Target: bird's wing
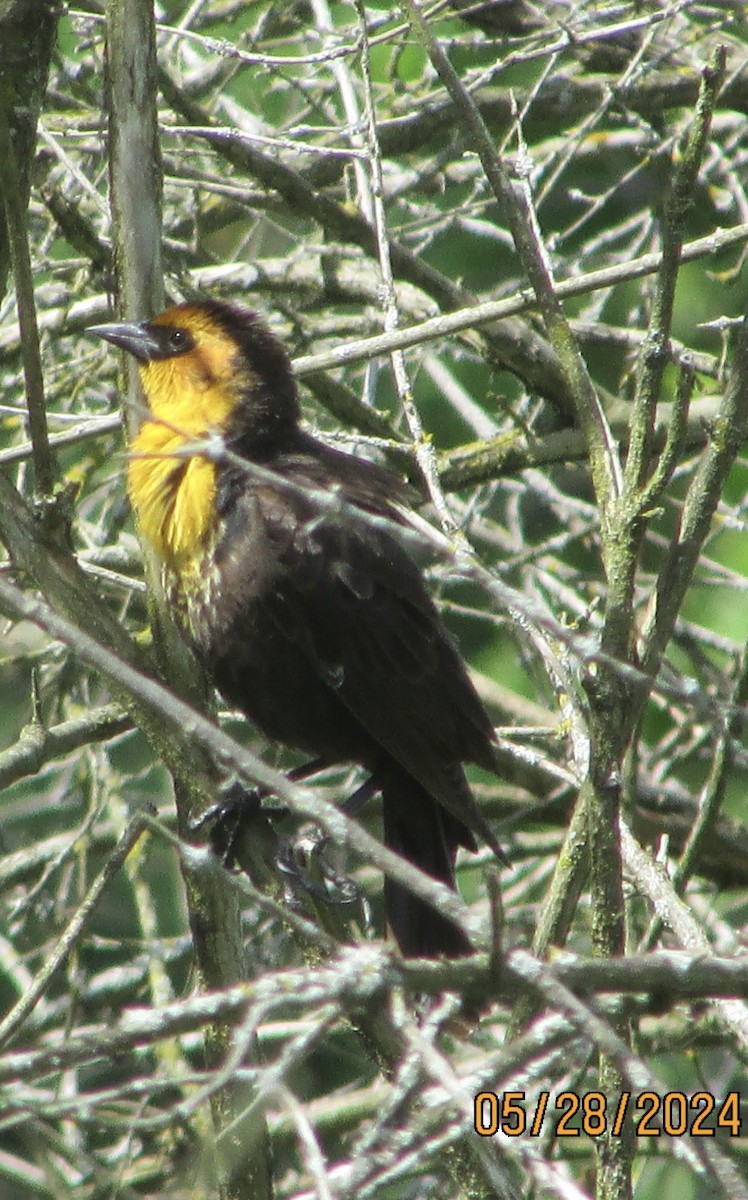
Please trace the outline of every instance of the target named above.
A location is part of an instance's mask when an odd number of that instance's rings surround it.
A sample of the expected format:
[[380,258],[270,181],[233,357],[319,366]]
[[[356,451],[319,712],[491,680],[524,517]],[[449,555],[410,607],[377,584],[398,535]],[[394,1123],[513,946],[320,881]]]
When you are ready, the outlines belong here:
[[469,801],[459,763],[471,760],[491,768],[493,731],[488,717],[426,591],[421,574],[395,536],[383,523],[345,503],[336,513],[334,504],[320,506],[296,493],[262,487],[259,499],[266,531],[276,550],[279,569],[274,587],[263,601],[271,617],[374,741],[459,819],[475,829],[479,823],[465,810]]

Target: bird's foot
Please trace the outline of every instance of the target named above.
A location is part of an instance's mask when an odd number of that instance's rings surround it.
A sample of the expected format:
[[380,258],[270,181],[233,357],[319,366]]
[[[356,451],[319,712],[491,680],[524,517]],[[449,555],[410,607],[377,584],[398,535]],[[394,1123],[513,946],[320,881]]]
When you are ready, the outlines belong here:
[[286,838],[281,841],[278,858],[278,867],[289,879],[293,886],[298,886],[311,896],[328,904],[349,904],[361,899],[361,893],[356,884],[325,857],[325,853],[330,845],[330,840],[319,827],[309,826],[293,837]]
[[[208,825],[212,825],[209,836],[212,849],[226,867],[238,866],[236,852],[241,833],[254,821],[262,818],[285,816],[288,810],[282,804],[272,811],[261,803],[272,794],[270,789],[262,787],[247,788],[236,779],[230,779],[222,783],[217,801],[202,813],[191,825],[192,831],[199,832]],[[325,759],[317,758],[287,771],[287,778],[291,783],[304,780],[318,773],[329,765]]]
[[237,781],[233,780],[221,788],[220,798],[200,815],[191,827],[196,833],[211,824],[209,836],[211,848],[225,867],[235,866],[235,853],[240,833],[244,826],[256,819],[262,812],[261,802],[268,794],[267,790],[257,787],[249,789]]

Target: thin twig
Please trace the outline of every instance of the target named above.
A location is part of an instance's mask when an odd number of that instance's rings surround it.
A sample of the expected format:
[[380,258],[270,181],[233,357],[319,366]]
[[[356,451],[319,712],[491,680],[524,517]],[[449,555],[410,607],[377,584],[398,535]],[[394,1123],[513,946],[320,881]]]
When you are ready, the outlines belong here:
[[9,126],[7,110],[0,106],[0,192],[2,196],[13,264],[30,433],[33,449],[35,487],[39,496],[51,496],[56,472],[49,444],[46,416],[44,385],[39,346],[33,276],[29,251],[27,225],[22,204],[18,169]]
[[54,948],[49,954],[31,986],[0,1022],[0,1045],[12,1037],[18,1030],[45,992],[52,978],[65,963],[76,946],[86,924],[108,885],[121,868],[126,858],[141,836],[145,828],[145,822],[142,816],[132,818],[122,835],[119,842],[89,889],[83,902],[77,909]]

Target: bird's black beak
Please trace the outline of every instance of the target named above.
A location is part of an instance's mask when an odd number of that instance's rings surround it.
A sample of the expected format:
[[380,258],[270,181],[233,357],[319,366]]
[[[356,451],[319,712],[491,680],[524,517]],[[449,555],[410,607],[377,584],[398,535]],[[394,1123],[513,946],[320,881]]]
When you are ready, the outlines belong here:
[[140,323],[115,323],[92,326],[87,328],[86,333],[100,337],[133,355],[138,362],[147,363],[158,357],[163,357],[163,345],[148,322]]

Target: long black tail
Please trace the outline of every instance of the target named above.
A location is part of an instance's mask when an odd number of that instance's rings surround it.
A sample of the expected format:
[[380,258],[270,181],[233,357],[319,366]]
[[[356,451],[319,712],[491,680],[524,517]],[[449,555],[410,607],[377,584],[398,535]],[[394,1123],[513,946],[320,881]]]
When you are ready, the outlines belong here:
[[[476,847],[470,830],[442,807],[414,780],[404,772],[392,770],[382,782],[384,839],[387,847],[403,856],[426,873],[455,889],[455,859],[458,846]],[[470,953],[470,944],[458,927],[444,915],[393,880],[385,877],[385,905],[387,922],[403,954],[410,957],[457,957]]]

